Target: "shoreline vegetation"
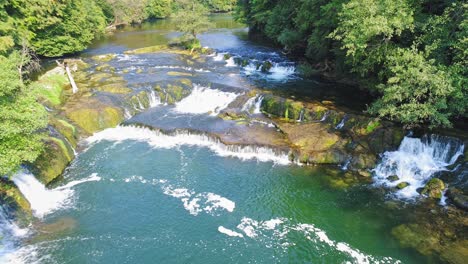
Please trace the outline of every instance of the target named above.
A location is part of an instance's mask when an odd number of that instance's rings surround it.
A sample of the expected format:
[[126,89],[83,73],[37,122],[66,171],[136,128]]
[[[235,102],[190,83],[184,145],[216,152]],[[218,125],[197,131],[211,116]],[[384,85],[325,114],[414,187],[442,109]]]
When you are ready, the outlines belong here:
[[[56,182],[81,149],[80,141],[96,132],[125,123],[127,109],[96,96],[96,91],[122,96],[130,104],[149,108],[151,96],[144,92],[132,96],[124,78],[115,74],[108,63],[116,54],[99,55],[90,59],[97,65],[95,74],[86,73],[89,63],[65,56],[84,50],[97,37],[103,36],[109,28],[142,22],[146,20],[172,17],[178,21],[180,31],[185,33],[176,44],[155,46],[129,50],[125,54],[165,53],[178,54],[193,62],[216,51],[201,46],[196,36],[210,29],[207,12],[235,12],[235,16],[249,26],[252,34],[259,34],[282,46],[286,55],[300,59],[298,70],[305,78],[319,74],[331,78],[341,78],[355,82],[376,99],[366,113],[348,113],[335,107],[331,102],[313,102],[282,97],[263,91],[252,91],[232,104],[242,105],[258,94],[263,95],[260,109],[279,132],[281,140],[264,135],[255,140],[245,139],[233,142],[217,134],[209,134],[227,145],[250,145],[286,149],[292,162],[306,165],[345,166],[349,170],[333,182],[336,188],[372,182],[371,172],[385,151],[396,150],[409,128],[422,135],[437,131],[451,135],[452,122],[464,122],[467,117],[467,35],[466,5],[460,2],[435,4],[425,0],[420,6],[403,1],[376,0],[299,1],[295,4],[265,1],[254,4],[249,1],[193,1],[151,0],[138,2],[125,0],[64,1],[51,8],[44,1],[36,0],[30,5],[20,1],[0,4],[0,105],[1,109],[0,174],[5,175],[0,182],[0,199],[12,216],[26,223],[31,219],[31,209],[28,202],[9,178],[19,169],[27,168],[46,186]],[[438,204],[445,189],[444,183],[429,181],[423,190],[429,198],[415,209],[422,219],[412,219],[391,231],[404,247],[412,247],[424,255],[434,254],[451,263],[459,263],[466,254],[466,210],[468,193],[454,188],[448,198],[455,206],[445,211]],[[179,80],[164,87],[153,87],[152,91],[172,105],[189,95],[192,83],[181,74]],[[63,57],[80,89],[74,93],[64,68],[59,66],[43,74],[35,82],[29,79],[37,71],[38,57]],[[243,125],[250,117],[228,108],[217,116]],[[437,221],[440,225],[427,218],[427,209]],[[466,130],[459,137],[467,145]],[[466,151],[458,164],[467,163]],[[397,18],[393,16],[395,10],[399,10]]]

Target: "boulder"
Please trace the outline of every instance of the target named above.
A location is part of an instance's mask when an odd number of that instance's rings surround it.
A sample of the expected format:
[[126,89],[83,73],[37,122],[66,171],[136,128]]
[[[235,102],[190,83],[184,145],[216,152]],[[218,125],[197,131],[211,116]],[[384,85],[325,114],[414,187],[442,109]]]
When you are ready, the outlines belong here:
[[421,193],[421,194],[426,195],[431,198],[437,199],[441,199],[443,192],[445,188],[445,185],[443,181],[437,178],[433,178],[427,182]]

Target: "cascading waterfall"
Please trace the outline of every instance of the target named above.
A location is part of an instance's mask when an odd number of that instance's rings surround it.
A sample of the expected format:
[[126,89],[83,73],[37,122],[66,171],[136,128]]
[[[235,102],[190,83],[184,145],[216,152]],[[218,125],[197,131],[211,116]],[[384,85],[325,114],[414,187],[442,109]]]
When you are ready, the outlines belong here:
[[156,94],[156,93],[152,88],[148,94],[149,103],[149,107],[152,108],[157,106],[161,104],[161,100],[160,99]]
[[235,62],[234,57],[230,57],[227,61],[226,59],[226,65],[224,66],[229,67],[235,67],[237,66]]
[[176,104],[175,111],[180,113],[199,114],[211,113],[211,115],[215,115],[225,108],[240,95],[235,93],[229,92],[225,92],[215,89],[211,89],[194,83],[194,87],[190,95],[182,100]]
[[242,108],[242,111],[254,114],[259,114],[261,113],[261,109],[260,109],[264,96],[262,95],[256,95],[255,97],[249,98]]
[[[445,170],[447,166],[453,165],[462,154],[463,156],[464,146],[462,142],[453,138],[434,135],[419,138],[405,137],[401,143],[398,151],[385,152],[382,156],[382,160],[378,166],[374,169],[374,178],[377,184],[386,186],[393,187],[402,182],[408,182],[409,186],[397,192],[398,196],[404,198],[411,198],[418,195],[417,189],[423,187],[426,182],[437,172]],[[398,176],[398,180],[392,182],[387,178],[394,175]]]
[[256,114],[260,114],[261,112],[261,105],[263,101],[264,97],[262,94],[261,96],[257,97],[255,102],[254,109],[253,113]]
[[347,119],[347,116],[345,115],[338,125],[334,128],[338,130],[339,130],[343,128]]
[[322,118],[321,117],[320,122],[322,122],[326,121],[327,117],[328,119],[329,111],[326,111]]
[[280,164],[285,165],[290,163],[287,152],[266,147],[246,145],[224,145],[218,138],[202,134],[197,134],[186,131],[177,131],[169,134],[165,134],[158,130],[154,130],[135,126],[120,126],[104,130],[95,134],[86,140],[90,143],[98,142],[103,140],[120,142],[126,140],[132,140],[144,142],[155,148],[172,148],[183,145],[192,146],[207,147],[219,156],[236,157],[243,160],[257,159],[259,161],[266,162],[271,161]]
[[21,192],[29,202],[33,211],[33,213],[36,217],[41,218],[48,214],[61,208],[69,206],[71,202],[70,199],[73,194],[73,190],[71,188],[84,182],[93,181],[98,181],[101,179],[96,175],[91,175],[90,177],[77,181],[73,181],[64,186],[53,189],[48,189],[41,183],[30,173],[26,171],[22,171],[13,176],[13,180]]
[[304,117],[305,111],[304,109],[301,109],[298,120],[295,121],[299,122],[303,122],[304,121]]

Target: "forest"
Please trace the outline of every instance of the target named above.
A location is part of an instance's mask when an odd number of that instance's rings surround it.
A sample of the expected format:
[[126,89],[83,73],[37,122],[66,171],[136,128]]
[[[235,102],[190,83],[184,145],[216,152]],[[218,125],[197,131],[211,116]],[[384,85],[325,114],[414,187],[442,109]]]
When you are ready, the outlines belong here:
[[405,0],[337,0],[325,1],[321,0],[259,1],[241,0],[236,11],[237,17],[249,25],[251,33],[259,33],[281,45],[288,52],[304,58],[308,63],[302,66],[305,72],[312,73],[317,70],[337,73],[357,80],[362,88],[371,92],[376,99],[369,107],[368,112],[375,115],[402,123],[406,128],[423,127],[450,127],[454,119],[462,119],[467,117],[468,34],[467,3],[462,1],[442,0],[438,1],[422,0],[413,1]]

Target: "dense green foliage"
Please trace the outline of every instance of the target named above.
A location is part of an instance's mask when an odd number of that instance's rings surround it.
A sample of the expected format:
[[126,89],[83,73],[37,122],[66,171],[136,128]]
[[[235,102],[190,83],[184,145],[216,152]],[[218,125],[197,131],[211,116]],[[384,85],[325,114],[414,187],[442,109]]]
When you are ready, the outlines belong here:
[[36,102],[32,92],[25,86],[21,80],[18,68],[20,56],[18,52],[13,52],[6,56],[0,55],[0,175],[10,174],[24,162],[33,162],[42,150],[42,133],[36,133],[47,125],[47,116],[43,106]]
[[197,35],[208,30],[210,28],[211,24],[208,17],[209,11],[205,6],[198,2],[192,1],[183,1],[179,0],[179,11],[173,15],[173,17],[177,26],[177,30],[184,33],[184,40],[195,41],[197,40]]
[[403,0],[336,0],[328,1],[320,0],[260,1],[240,0],[236,16],[248,23],[252,31],[261,33],[283,46],[287,51],[297,54],[302,54],[319,70],[350,75],[360,81],[361,85],[376,95],[377,99],[369,108],[369,112],[384,117],[401,122],[407,127],[424,126],[436,127],[441,126],[450,126],[453,118],[466,118],[468,103],[467,87],[468,35],[467,4],[461,1],[443,0],[438,1],[422,0],[417,1]]

